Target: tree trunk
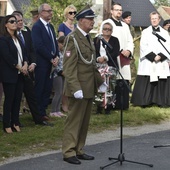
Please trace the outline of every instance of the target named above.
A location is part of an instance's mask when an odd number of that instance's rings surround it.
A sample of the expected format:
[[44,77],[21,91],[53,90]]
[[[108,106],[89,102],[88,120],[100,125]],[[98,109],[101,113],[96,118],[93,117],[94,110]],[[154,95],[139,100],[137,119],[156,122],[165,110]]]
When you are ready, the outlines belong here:
[[103,20],[110,18],[111,15],[110,14],[111,6],[112,0],[103,0]]

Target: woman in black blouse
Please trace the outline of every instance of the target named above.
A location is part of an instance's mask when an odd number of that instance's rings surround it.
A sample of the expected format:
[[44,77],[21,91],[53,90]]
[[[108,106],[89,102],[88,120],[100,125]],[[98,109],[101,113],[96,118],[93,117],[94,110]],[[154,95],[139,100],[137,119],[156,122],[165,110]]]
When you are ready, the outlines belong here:
[[26,54],[24,50],[24,48],[17,36],[17,20],[15,16],[11,15],[7,15],[7,16],[3,18],[0,27],[0,56],[1,60],[0,65],[0,71],[3,87],[4,93],[5,99],[4,97],[3,112],[3,128],[6,133],[12,133],[13,131],[20,132],[19,123],[19,112],[21,99],[22,95],[23,85],[23,76],[27,74],[27,59]]
[[[119,42],[117,38],[113,36],[112,37],[113,28],[111,24],[109,23],[105,23],[103,26],[102,30],[102,34],[101,36],[97,37],[94,38],[94,46],[95,44],[97,62],[103,67],[103,65],[107,67],[103,70],[109,70],[106,68],[110,68],[113,71],[112,74],[115,74],[111,76],[110,77],[109,86],[109,90],[113,91],[112,92],[112,97],[110,103],[112,104],[109,104],[105,102],[102,104],[102,108],[104,104],[106,114],[110,113],[110,110],[114,107],[115,97],[115,88],[116,76],[115,78],[116,71],[115,70],[118,68],[117,58],[119,56],[120,52],[119,53],[120,47]],[[111,46],[111,48],[109,47],[101,40],[101,37],[102,35],[102,39],[106,42]],[[98,105],[97,112],[98,113],[102,111]],[[114,71],[115,71],[115,73],[113,73]],[[106,73],[104,74],[109,74],[107,73]],[[116,66],[117,68],[115,68]],[[108,106],[105,106],[106,105]]]
[[[111,45],[112,49],[111,49],[104,44],[100,39],[101,38],[95,37],[94,39],[94,43],[96,51],[97,62],[101,63],[104,64],[102,63],[107,63],[109,67],[110,66],[116,67],[115,66],[113,62],[112,62],[107,53],[108,51],[109,53],[116,65],[117,66],[118,66],[117,61],[117,56],[118,56],[120,52],[119,53],[120,47],[119,42],[117,38],[111,35],[113,31],[113,28],[111,24],[110,23],[106,23],[103,25],[102,32],[102,38]],[[106,51],[105,49],[106,47]]]

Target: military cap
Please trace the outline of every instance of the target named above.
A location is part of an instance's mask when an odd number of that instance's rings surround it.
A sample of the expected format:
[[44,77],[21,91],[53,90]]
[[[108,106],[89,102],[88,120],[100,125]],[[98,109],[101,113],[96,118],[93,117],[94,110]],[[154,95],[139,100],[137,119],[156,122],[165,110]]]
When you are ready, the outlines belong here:
[[29,12],[33,15],[32,16],[38,15],[38,9],[34,9]]
[[78,12],[75,17],[77,21],[78,20],[81,18],[92,18],[96,17],[95,13],[94,12],[90,7],[88,4],[87,6]]
[[166,19],[163,23],[163,27],[164,26],[168,24],[170,24],[170,19],[167,20]]
[[123,20],[124,19],[130,16],[131,16],[131,12],[129,11],[125,11],[122,15]]

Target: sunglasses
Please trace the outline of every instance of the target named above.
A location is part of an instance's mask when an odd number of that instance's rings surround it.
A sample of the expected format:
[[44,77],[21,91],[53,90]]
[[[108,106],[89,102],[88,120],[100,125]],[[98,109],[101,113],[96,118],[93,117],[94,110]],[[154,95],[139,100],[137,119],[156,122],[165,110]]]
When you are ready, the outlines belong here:
[[112,29],[108,28],[103,28],[103,30],[108,31],[112,31]]
[[71,14],[69,15],[73,15],[74,13],[74,15],[78,12],[74,11],[73,12],[71,11],[67,13]]
[[17,23],[17,20],[9,20],[8,23],[12,24]]

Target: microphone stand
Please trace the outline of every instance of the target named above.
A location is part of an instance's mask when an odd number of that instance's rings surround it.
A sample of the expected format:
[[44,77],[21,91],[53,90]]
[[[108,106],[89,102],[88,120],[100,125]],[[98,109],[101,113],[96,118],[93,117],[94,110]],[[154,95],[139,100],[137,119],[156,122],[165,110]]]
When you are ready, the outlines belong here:
[[118,72],[123,81],[118,82],[118,84],[121,89],[121,95],[120,93],[121,97],[120,102],[121,102],[120,119],[120,152],[118,156],[118,158],[114,158],[110,157],[107,159],[111,160],[115,160],[115,162],[110,163],[104,166],[101,166],[100,169],[103,169],[107,167],[116,163],[120,162],[120,165],[122,165],[122,163],[126,161],[127,162],[138,164],[145,165],[150,167],[154,167],[153,166],[152,164],[148,164],[134,161],[128,160],[126,160],[123,152],[123,92],[124,86],[130,91],[129,85],[127,83],[123,77],[114,61],[111,56],[105,44],[105,49],[108,56],[110,60],[111,60],[115,67],[117,72]]
[[[163,147],[170,147],[170,144],[167,144],[163,145],[155,145],[154,148]],[[158,38],[159,43],[161,44],[168,53],[170,56],[170,53],[160,40],[160,38]]]
[[160,38],[158,38],[159,43],[162,45],[169,55],[170,55],[170,53],[160,40]]

